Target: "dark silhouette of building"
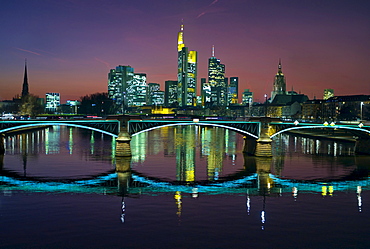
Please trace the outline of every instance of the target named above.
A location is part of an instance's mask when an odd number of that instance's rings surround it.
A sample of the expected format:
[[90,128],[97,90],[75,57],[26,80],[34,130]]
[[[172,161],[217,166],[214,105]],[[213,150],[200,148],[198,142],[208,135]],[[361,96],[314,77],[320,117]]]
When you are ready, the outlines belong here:
[[27,60],[25,60],[25,64],[24,79],[22,89],[21,97],[25,97],[25,96],[29,95],[29,86],[28,82],[27,67]]

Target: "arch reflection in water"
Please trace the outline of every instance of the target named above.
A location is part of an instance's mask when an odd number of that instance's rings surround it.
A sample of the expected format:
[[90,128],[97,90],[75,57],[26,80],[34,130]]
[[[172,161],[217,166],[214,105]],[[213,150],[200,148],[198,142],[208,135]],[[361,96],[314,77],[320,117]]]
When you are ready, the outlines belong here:
[[[137,171],[146,175],[181,182],[216,181],[228,175],[239,171],[243,171],[244,167],[242,155],[243,137],[239,134],[222,128],[214,127],[184,126],[166,127],[137,135],[132,138],[131,145],[133,157],[133,170]],[[167,167],[162,167],[164,163]]]

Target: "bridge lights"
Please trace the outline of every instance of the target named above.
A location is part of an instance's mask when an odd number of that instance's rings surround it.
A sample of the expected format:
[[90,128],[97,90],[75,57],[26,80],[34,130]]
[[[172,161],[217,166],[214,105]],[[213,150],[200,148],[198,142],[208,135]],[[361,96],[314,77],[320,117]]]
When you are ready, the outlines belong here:
[[361,129],[363,127],[363,123],[359,123],[358,127],[359,126]]
[[326,120],[323,124],[324,126],[328,126],[329,124]]
[[336,123],[332,122],[331,121],[330,126],[335,126],[335,124]]
[[299,123],[296,119],[294,123],[296,125],[298,125]]

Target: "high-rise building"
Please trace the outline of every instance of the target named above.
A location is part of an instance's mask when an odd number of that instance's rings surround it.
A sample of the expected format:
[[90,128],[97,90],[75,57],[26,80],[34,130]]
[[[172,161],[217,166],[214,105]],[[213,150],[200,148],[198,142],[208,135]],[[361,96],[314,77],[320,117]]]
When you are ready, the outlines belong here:
[[148,84],[147,99],[147,104],[150,105],[163,105],[164,103],[164,92],[160,90],[160,85],[157,83],[150,83]]
[[215,56],[214,49],[214,45],[212,48],[212,56],[209,58],[208,63],[208,82],[210,85],[212,89],[212,98],[211,103],[212,101],[213,105],[220,106],[226,106],[227,104],[227,86],[225,82],[225,65],[221,63],[219,58],[218,60]]
[[249,92],[251,91],[249,89],[245,89],[242,95],[242,104],[245,105],[249,104],[250,106],[253,102],[253,92]]
[[211,85],[208,83],[206,78],[201,78],[201,100],[202,106],[207,108],[211,106],[212,104],[212,92]]
[[178,102],[177,96],[177,92],[178,82],[176,81],[167,80],[169,81],[165,81],[165,85],[164,104],[168,107],[172,105],[176,105]]
[[134,77],[134,70],[135,69],[130,66],[124,66],[120,65],[115,68],[116,69],[111,69],[108,75],[108,97],[113,100],[113,103],[118,107],[121,113],[128,106],[127,97],[127,93],[126,91],[128,86],[131,85]]
[[182,24],[178,33],[178,42],[177,46],[178,52],[178,84],[177,97],[179,106],[191,106],[195,105],[196,101],[197,72],[197,51],[188,51],[188,49],[185,45],[184,40],[184,25]]
[[24,79],[22,87],[22,91],[21,96],[23,97],[28,95],[29,93],[28,77],[27,74],[27,61],[25,61],[25,68],[24,75]]
[[276,95],[285,95],[286,93],[286,82],[285,77],[282,71],[282,67],[281,60],[279,60],[278,69],[278,71],[274,79],[273,90],[271,94],[271,102],[273,101]]
[[60,94],[58,93],[46,93],[46,107],[45,105],[46,112],[51,113],[55,113],[60,105]]
[[323,99],[326,100],[332,97],[334,97],[334,90],[332,89],[324,89],[324,92]]
[[230,84],[228,86],[228,101],[229,105],[234,105],[238,104],[238,77],[230,77]]
[[146,81],[147,77],[145,73],[134,73],[133,80],[129,83],[127,85],[127,103],[128,107],[130,107],[141,106],[146,105],[147,99],[147,86]]

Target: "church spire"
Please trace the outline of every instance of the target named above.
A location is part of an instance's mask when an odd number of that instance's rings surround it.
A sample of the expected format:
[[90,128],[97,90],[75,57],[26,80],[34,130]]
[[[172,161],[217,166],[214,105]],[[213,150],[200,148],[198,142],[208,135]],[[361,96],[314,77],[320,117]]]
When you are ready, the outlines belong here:
[[281,58],[279,58],[278,71],[278,73],[282,73],[282,69]]
[[27,59],[25,59],[25,64],[24,79],[22,88],[22,92],[21,96],[23,97],[28,95],[29,93],[28,77],[27,74]]

